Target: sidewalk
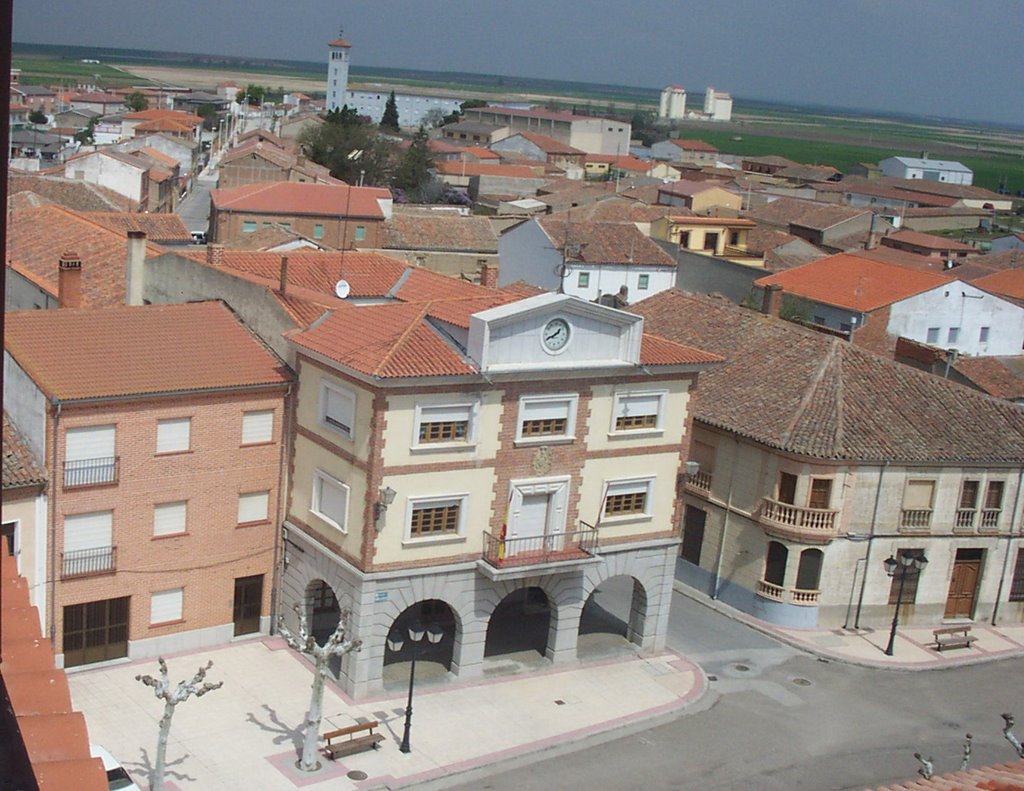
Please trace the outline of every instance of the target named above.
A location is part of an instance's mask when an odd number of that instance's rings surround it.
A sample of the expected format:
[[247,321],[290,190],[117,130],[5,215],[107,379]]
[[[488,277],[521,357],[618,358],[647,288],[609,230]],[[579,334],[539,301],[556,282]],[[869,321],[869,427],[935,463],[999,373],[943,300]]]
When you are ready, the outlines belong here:
[[958,648],[939,651],[935,649],[932,630],[941,625],[898,627],[892,657],[884,654],[890,634],[890,628],[863,628],[858,630],[832,629],[797,629],[781,627],[762,621],[676,581],[674,590],[726,616],[739,621],[786,644],[826,659],[867,667],[906,670],[926,670],[980,663],[1024,654],[1024,624],[991,625],[983,623],[971,623],[971,635],[978,637],[970,648]]
[[[698,667],[671,650],[651,656],[633,654],[546,669],[522,675],[484,678],[474,682],[416,686],[410,755],[399,753],[406,699],[404,689],[353,704],[330,682],[325,693],[321,732],[376,719],[385,738],[380,750],[352,755],[306,775],[293,767],[302,744],[299,730],[310,700],[311,666],[278,638],[263,638],[167,658],[172,685],[189,678],[209,659],[214,663],[206,680],[224,682],[223,688],[181,704],[175,712],[167,752],[169,789],[365,789],[398,788],[462,773],[524,755],[557,748],[610,730],[621,736],[623,727],[675,714],[704,695],[708,682]],[[86,715],[91,740],[110,749],[142,787],[147,787],[163,705],[135,676],[157,673],[156,660],[139,661],[68,674],[74,705]]]

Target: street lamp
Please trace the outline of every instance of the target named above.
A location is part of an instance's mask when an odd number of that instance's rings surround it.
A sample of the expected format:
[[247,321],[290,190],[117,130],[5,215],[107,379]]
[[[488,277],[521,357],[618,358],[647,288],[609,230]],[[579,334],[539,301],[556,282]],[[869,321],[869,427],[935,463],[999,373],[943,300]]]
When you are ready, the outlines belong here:
[[889,578],[898,575],[899,583],[895,612],[893,618],[890,635],[885,654],[893,657],[894,644],[906,578],[912,573],[919,573],[926,567],[928,560],[922,552],[920,555],[903,554],[896,558],[891,555],[882,563]]
[[[403,739],[399,748],[402,753],[407,753],[411,752],[410,741],[410,734],[416,661],[419,651],[419,647],[425,634],[430,644],[438,644],[443,636],[443,631],[438,625],[433,623],[425,627],[418,621],[414,621],[408,628],[408,636],[412,644],[412,656],[409,683],[408,700],[406,709]],[[397,628],[392,630],[387,639],[388,647],[394,652],[401,651],[404,645],[404,638],[401,631]]]

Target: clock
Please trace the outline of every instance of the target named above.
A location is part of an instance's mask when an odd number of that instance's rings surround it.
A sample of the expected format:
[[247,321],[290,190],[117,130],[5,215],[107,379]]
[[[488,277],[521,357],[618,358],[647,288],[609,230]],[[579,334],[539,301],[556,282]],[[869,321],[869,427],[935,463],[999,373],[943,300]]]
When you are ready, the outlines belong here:
[[553,318],[544,325],[542,332],[542,341],[545,348],[551,352],[557,352],[562,350],[568,343],[570,336],[570,328],[568,322],[562,318]]

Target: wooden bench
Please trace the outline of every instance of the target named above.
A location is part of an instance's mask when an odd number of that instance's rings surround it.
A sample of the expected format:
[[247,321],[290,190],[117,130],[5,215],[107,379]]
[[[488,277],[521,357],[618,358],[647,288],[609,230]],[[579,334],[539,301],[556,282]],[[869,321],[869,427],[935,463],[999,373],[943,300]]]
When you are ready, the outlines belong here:
[[[329,759],[333,761],[340,756],[345,756],[371,749],[379,749],[379,744],[384,741],[384,736],[373,731],[380,725],[376,720],[367,723],[357,724],[322,734],[327,743],[324,748]],[[366,731],[365,735],[359,736],[356,735]],[[336,743],[332,743],[332,740],[340,740]]]
[[951,626],[949,627],[944,627],[933,630],[936,650],[941,651],[946,648],[958,648],[960,647],[969,648],[976,639],[978,637],[970,634],[971,626]]

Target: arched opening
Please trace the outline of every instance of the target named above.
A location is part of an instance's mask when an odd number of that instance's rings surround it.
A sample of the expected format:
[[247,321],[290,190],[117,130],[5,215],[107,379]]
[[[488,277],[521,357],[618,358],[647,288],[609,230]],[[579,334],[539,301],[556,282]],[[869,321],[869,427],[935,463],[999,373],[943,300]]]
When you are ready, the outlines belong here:
[[584,603],[581,613],[577,648],[580,658],[590,658],[629,649],[631,644],[642,644],[647,611],[647,596],[643,585],[633,577],[622,575],[609,578],[596,587]]
[[816,591],[820,589],[820,579],[823,557],[822,551],[818,549],[804,549],[800,555],[796,584],[796,589],[807,591]]
[[335,630],[340,620],[340,607],[333,590],[323,579],[315,579],[306,588],[307,618],[314,638],[319,645],[324,645]]
[[506,596],[495,609],[490,618],[487,628],[484,657],[536,652],[543,658],[546,654],[551,612],[548,597],[540,587],[530,587],[516,590]]
[[[431,599],[418,602],[404,610],[393,622],[388,633],[397,632],[402,638],[403,644],[400,650],[394,652],[385,640],[383,667],[384,687],[397,686],[408,683],[410,662],[416,650],[416,682],[438,680],[445,677],[451,668],[458,628],[457,620],[451,607],[441,600]],[[433,644],[425,637],[416,645],[409,638],[409,626],[417,622],[424,626],[435,624],[441,631],[442,635],[439,643]]]
[[768,545],[764,581],[780,587],[784,585],[785,576],[788,553],[788,549],[779,542],[771,541]]

